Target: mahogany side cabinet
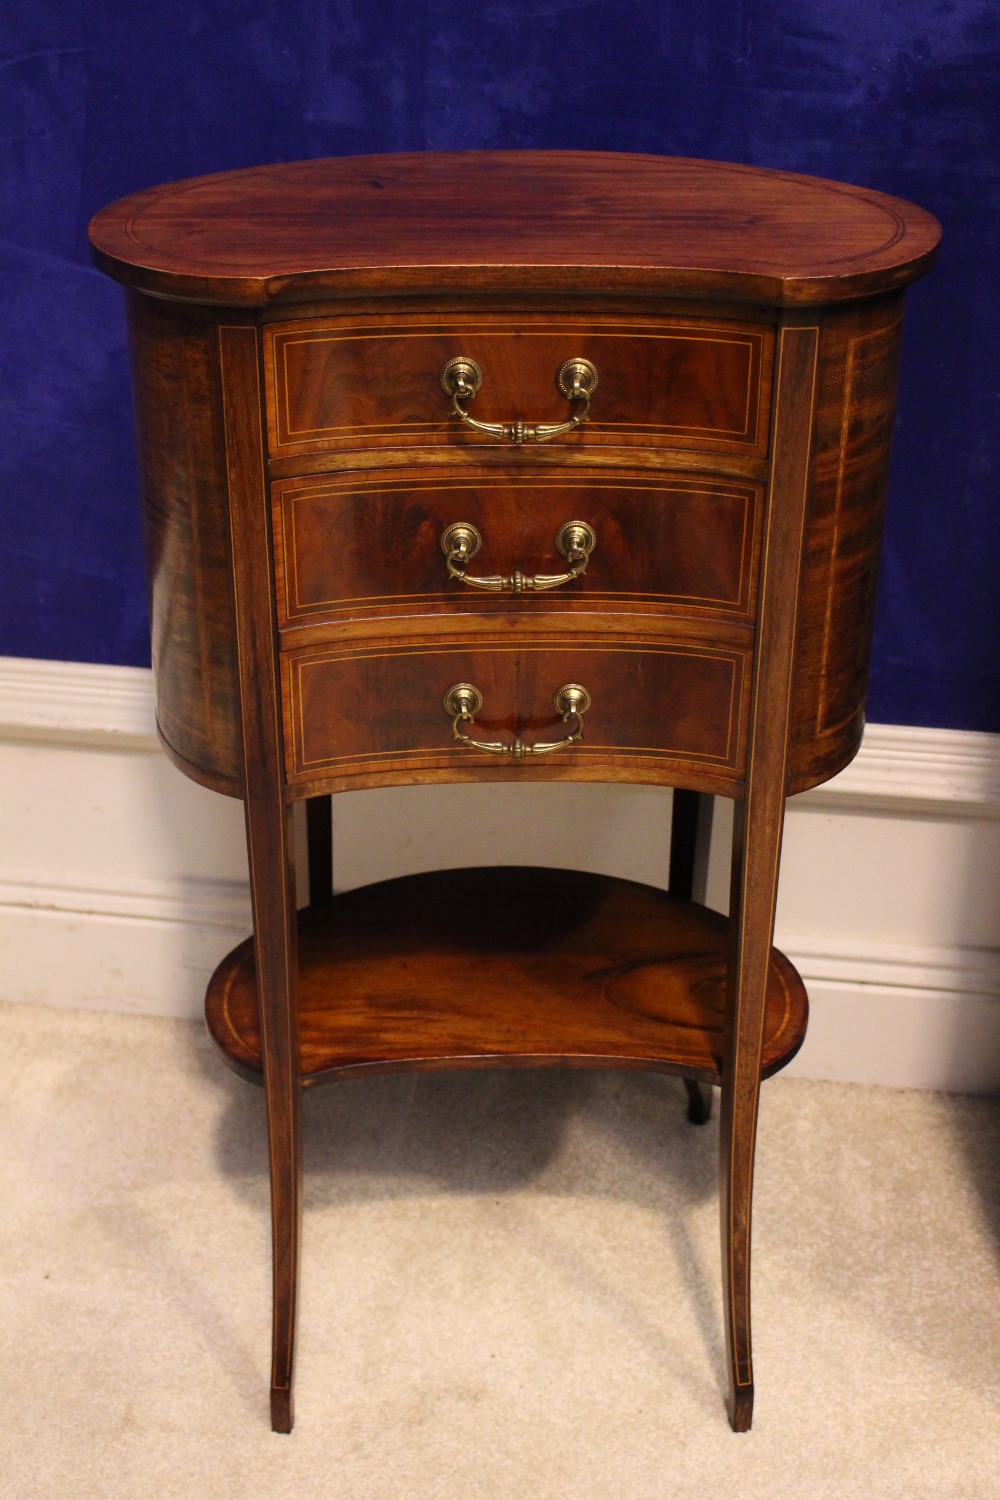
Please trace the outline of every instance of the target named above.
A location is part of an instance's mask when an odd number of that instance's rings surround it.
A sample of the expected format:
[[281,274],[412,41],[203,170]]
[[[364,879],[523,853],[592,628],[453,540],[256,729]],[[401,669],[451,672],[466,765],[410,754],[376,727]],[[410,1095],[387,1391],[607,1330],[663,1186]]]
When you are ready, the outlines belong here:
[[[222,962],[207,991],[207,1024],[227,1060],[266,1089],[273,1232],[272,1426],[290,1431],[301,1200],[301,1090],[340,1076],[410,1068],[559,1065],[660,1070],[686,1080],[691,1119],[707,1119],[713,1085],[720,1086],[720,1201],[730,1424],[751,1425],[750,1246],[752,1173],[760,1082],[793,1056],[806,1031],[804,985],[772,940],[785,797],[831,778],[860,746],[904,287],[933,264],[940,228],[927,212],[870,190],[750,167],[648,156],[544,151],[359,157],[263,167],[155,187],[104,208],[89,229],[98,265],[127,288],[149,574],[158,723],[166,754],[191,778],[244,801],[255,934]],[[581,818],[591,782],[640,782],[674,789],[674,832],[662,889],[556,869],[480,868],[406,878],[333,897],[329,797],[353,788],[503,780],[578,782]],[[729,920],[690,899],[696,819],[714,793],[736,803]],[[310,903],[298,911],[291,833],[293,803],[308,803]]]

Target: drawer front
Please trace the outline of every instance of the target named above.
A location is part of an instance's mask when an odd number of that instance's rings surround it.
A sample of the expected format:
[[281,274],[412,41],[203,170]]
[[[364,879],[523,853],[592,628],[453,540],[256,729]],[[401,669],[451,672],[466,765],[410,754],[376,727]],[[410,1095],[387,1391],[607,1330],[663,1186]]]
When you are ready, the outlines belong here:
[[[673,767],[701,767],[724,783],[742,772],[750,651],[624,638],[564,641],[541,635],[512,642],[508,636],[478,641],[473,648],[459,638],[412,646],[384,642],[359,649],[290,653],[282,659],[288,781],[343,777],[442,771],[461,778],[501,773],[599,776],[601,768],[645,773],[634,779],[663,780]],[[565,750],[520,759],[474,750],[455,741],[444,699],[450,688],[462,683],[473,684],[483,699],[473,724],[463,726],[472,737],[508,744],[519,734],[525,745],[561,740],[569,732],[552,700],[565,684],[581,684],[592,699],[583,717],[583,741]]]
[[446,362],[461,355],[476,361],[482,372],[482,385],[467,409],[476,420],[495,423],[559,423],[575,412],[557,387],[557,376],[565,361],[583,357],[596,367],[597,380],[587,424],[552,441],[571,446],[665,446],[762,456],[766,450],[773,334],[767,325],[716,320],[576,318],[525,314],[506,318],[468,315],[453,319],[418,317],[345,317],[271,325],[264,332],[270,447],[274,457],[361,448],[494,444],[502,440],[471,431],[453,416],[439,377]]
[[[509,613],[513,608],[577,610],[629,606],[708,619],[746,621],[753,613],[761,511],[761,489],[749,483],[623,471],[593,477],[573,470],[530,474],[417,470],[408,475],[350,475],[280,482],[273,487],[278,612],[281,626],[289,632],[344,619],[383,618],[428,610]],[[564,525],[584,521],[596,539],[583,575],[548,589],[531,588],[535,576],[560,577],[574,562],[556,543]],[[502,591],[488,590],[450,575],[441,538],[458,523],[468,523],[481,541],[468,561],[452,553],[453,568],[473,578],[503,580]]]

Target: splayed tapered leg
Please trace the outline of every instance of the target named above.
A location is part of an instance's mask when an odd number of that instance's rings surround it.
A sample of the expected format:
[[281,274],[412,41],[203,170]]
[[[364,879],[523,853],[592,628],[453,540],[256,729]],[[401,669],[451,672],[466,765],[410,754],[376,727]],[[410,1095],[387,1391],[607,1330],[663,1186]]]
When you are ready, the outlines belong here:
[[223,410],[241,706],[245,815],[255,942],[255,966],[267,1123],[272,1209],[273,1291],[271,1410],[273,1429],[288,1433],[292,1424],[291,1394],[296,1314],[301,1205],[301,1089],[297,1013],[297,920],[291,808],[284,794],[284,751],[279,668],[274,650],[277,628],[271,573],[271,544],[260,486],[265,462],[262,391],[256,326],[234,311],[232,320],[218,329],[220,363],[223,373]]
[[754,1410],[750,1310],[751,1205],[767,979],[771,953],[788,771],[791,704],[801,552],[806,517],[819,330],[793,311],[783,314],[779,326],[773,420],[773,455],[759,590],[757,638],[747,746],[745,795],[735,808],[730,909],[730,942],[721,1079],[720,1146],[720,1199],[723,1275],[729,1384],[728,1413],[734,1431],[749,1430]]

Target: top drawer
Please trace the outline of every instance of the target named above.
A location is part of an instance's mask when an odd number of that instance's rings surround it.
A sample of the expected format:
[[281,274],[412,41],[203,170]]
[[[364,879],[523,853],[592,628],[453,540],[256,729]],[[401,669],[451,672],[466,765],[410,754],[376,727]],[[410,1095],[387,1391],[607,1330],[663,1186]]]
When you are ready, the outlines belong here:
[[558,389],[557,376],[565,361],[583,357],[596,367],[598,379],[586,425],[552,440],[549,446],[684,448],[759,457],[766,453],[773,333],[768,325],[714,319],[579,317],[531,314],[505,316],[465,314],[447,318],[418,315],[336,317],[268,325],[264,339],[270,453],[279,457],[359,449],[496,445],[500,440],[472,431],[453,416],[439,377],[447,361],[463,355],[482,368],[482,386],[467,407],[470,415],[483,422],[564,422],[575,411]]

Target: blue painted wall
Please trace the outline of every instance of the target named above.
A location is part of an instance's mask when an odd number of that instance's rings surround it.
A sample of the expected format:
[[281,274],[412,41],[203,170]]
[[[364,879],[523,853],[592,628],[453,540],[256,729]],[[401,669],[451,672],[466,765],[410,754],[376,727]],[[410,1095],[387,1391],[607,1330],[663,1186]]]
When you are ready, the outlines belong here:
[[90,267],[84,231],[91,212],[115,196],[159,181],[246,164],[316,155],[449,147],[587,147],[709,156],[844,178],[915,199],[942,218],[946,239],[940,267],[911,293],[870,711],[880,721],[1000,730],[1000,493],[1000,298],[997,287],[1000,163],[1000,6],[996,0],[465,0],[36,0],[8,0],[0,20],[0,330],[0,653],[142,665],[147,644],[120,292]]

